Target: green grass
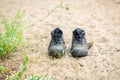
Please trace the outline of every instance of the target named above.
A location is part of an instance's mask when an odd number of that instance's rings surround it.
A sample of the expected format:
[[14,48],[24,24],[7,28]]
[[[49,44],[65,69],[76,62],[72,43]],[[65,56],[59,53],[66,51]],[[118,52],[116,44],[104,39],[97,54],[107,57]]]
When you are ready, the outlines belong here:
[[6,73],[8,71],[4,66],[0,66],[0,73]]
[[53,78],[43,77],[33,75],[31,76],[30,76],[27,78],[23,80],[55,80]]
[[22,15],[19,11],[15,16],[16,17],[11,18],[7,18],[2,16],[0,18],[0,22],[1,26],[0,27],[3,27],[1,28],[5,30],[0,30],[0,59],[2,57],[6,57],[11,53],[15,51],[16,51],[17,48],[21,45],[23,38],[22,24],[21,19],[22,19]]
[[24,59],[22,63],[22,68],[17,72],[6,79],[7,80],[21,80],[21,79],[23,75],[27,70],[27,64],[29,59],[26,53],[26,51],[23,51]]

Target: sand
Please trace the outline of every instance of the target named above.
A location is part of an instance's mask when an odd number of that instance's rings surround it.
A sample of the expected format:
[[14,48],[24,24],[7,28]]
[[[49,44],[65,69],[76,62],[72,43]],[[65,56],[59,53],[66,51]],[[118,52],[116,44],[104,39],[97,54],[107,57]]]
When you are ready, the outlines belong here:
[[[69,5],[70,6],[70,10],[69,11],[58,8],[57,10],[42,22],[40,22],[33,26],[24,30],[24,35],[26,40],[24,48],[23,46],[16,52],[12,54],[9,58],[10,59],[5,59],[4,61],[0,61],[2,65],[6,66],[10,71],[11,72],[17,71],[21,68],[20,65],[23,59],[22,53],[22,49],[25,49],[29,57],[29,61],[27,65],[28,67],[28,71],[23,74],[28,76],[34,74],[34,75],[51,77],[55,79],[56,80],[120,80],[120,0],[63,0],[64,3]],[[81,58],[76,59],[70,56],[70,53],[66,53],[65,57],[64,57],[60,59],[53,59],[49,58],[47,49],[51,38],[50,32],[55,28],[58,27],[63,30],[64,34],[64,39],[66,43],[67,49],[70,49],[71,46],[72,32],[75,28],[80,28],[84,30],[85,29],[87,42],[89,43],[93,42],[93,45],[89,52],[88,56]],[[50,10],[60,3],[60,0],[0,0],[0,11],[5,15],[13,16],[18,9],[20,9],[23,13],[23,20],[24,24],[29,24],[29,19],[32,23],[44,17],[47,13],[47,9]],[[5,80],[2,78],[0,78],[0,80]]]

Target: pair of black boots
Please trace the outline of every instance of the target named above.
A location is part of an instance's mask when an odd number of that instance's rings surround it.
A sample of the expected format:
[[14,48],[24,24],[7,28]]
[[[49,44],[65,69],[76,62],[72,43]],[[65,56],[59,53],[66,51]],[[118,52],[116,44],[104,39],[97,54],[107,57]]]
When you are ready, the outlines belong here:
[[[63,33],[61,29],[57,28],[51,32],[51,41],[49,45],[48,50],[49,54],[51,57],[60,58],[65,55],[66,49],[65,43],[63,37]],[[72,56],[75,57],[82,57],[87,56],[88,52],[87,43],[86,42],[85,35],[85,31],[79,28],[76,28],[73,32],[72,42],[72,46],[70,51]]]

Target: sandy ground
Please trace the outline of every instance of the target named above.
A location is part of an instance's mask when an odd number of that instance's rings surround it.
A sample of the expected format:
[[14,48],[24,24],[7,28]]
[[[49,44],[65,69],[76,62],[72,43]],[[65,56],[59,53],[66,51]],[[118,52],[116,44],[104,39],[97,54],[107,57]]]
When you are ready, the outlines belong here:
[[[34,74],[34,75],[52,77],[56,80],[120,80],[120,0],[64,0],[64,4],[69,4],[70,8],[70,10],[68,11],[60,9],[58,9],[44,21],[37,24],[25,30],[24,36],[26,37],[25,49],[29,57],[28,67],[28,71],[24,74],[28,76]],[[64,37],[66,44],[67,48],[70,49],[71,44],[72,32],[74,29],[78,27],[85,30],[86,32],[86,36],[87,42],[94,42],[93,46],[92,47],[89,51],[89,55],[85,57],[77,59],[74,58],[68,55],[71,53],[66,53],[66,56],[60,59],[50,59],[48,56],[47,48],[50,41],[51,36],[50,33],[55,27],[58,27],[62,29],[64,33]],[[37,21],[37,20],[42,18],[47,14],[46,10],[48,9],[50,10],[54,8],[54,6],[58,5],[60,2],[59,0],[0,0],[0,10],[3,14],[13,16],[18,9],[22,10],[24,14],[23,19],[25,23],[28,23],[27,19],[31,20],[33,22]],[[0,63],[8,68],[13,71],[20,69],[20,63],[22,62],[23,58],[21,52],[23,48],[22,48],[16,52],[9,57],[9,59],[3,60],[5,61],[0,60]],[[2,79],[1,77],[0,80]]]

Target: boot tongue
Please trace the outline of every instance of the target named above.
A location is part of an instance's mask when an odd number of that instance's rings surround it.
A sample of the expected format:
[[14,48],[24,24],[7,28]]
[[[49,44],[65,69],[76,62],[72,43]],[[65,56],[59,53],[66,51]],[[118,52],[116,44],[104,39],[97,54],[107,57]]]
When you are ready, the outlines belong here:
[[79,36],[80,37],[76,37],[77,42],[81,44],[82,44],[82,42],[83,38]]

